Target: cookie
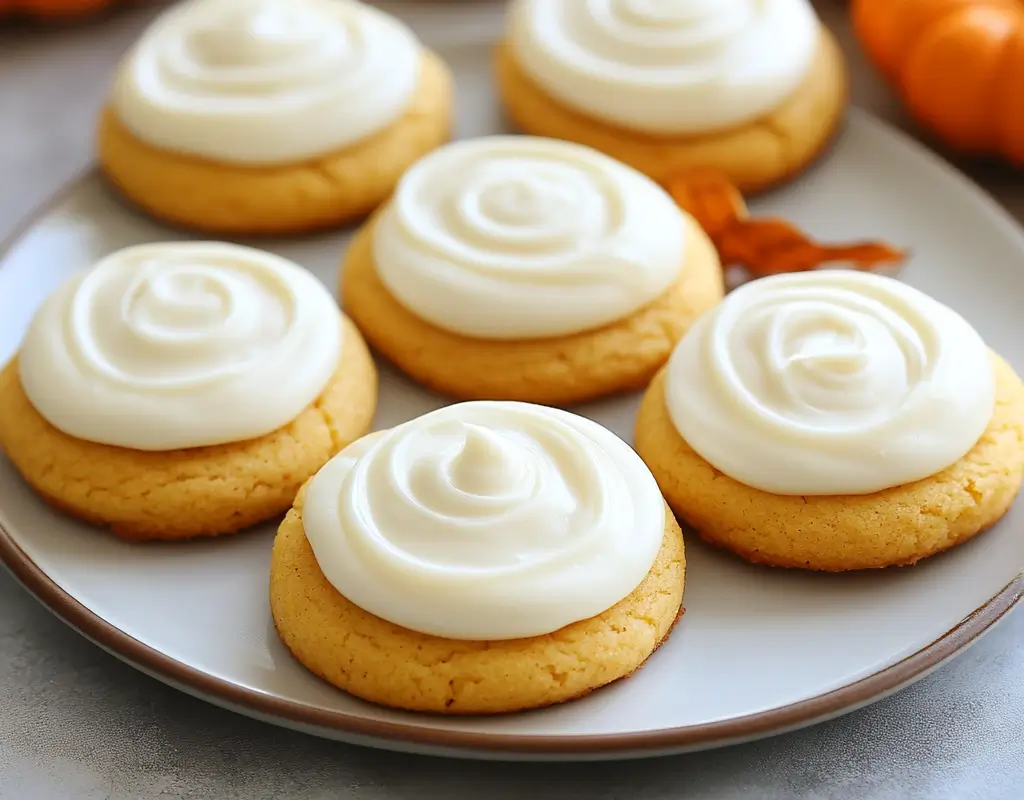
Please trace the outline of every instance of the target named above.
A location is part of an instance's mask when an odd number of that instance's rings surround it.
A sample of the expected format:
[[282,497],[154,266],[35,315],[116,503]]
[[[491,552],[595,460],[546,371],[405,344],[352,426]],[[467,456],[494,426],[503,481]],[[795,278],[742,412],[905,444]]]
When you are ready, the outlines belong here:
[[[309,507],[322,472],[305,488],[280,527],[271,556],[270,602],[277,633],[294,656],[313,673],[358,698],[390,707],[443,714],[495,714],[545,706],[577,698],[636,671],[667,638],[682,610],[684,550],[681,532],[663,503],[640,509],[646,521],[664,522],[653,539],[654,551],[639,559],[635,549],[625,553],[618,576],[611,561],[595,560],[574,589],[555,583],[546,605],[543,597],[527,597],[533,576],[520,574],[498,554],[485,548],[496,541],[483,529],[461,550],[445,553],[467,571],[489,563],[498,572],[483,585],[452,582],[449,607],[444,608],[445,592],[428,590],[429,582],[450,563],[434,552],[423,576],[422,603],[439,607],[422,609],[418,618],[441,629],[427,634],[374,615],[341,593],[325,575],[323,564],[346,560],[322,543],[315,552],[307,535],[318,512]],[[608,609],[539,635],[486,640],[437,635],[442,632],[516,632],[539,615],[549,628],[565,618],[557,598],[569,591],[574,606],[609,574],[613,583],[645,563],[650,565],[635,587]],[[339,571],[349,577],[352,596],[370,595],[395,615],[414,614],[416,602],[397,581],[402,573],[380,572],[375,559],[365,586],[359,586],[358,567]],[[430,548],[422,541],[424,530],[410,531],[406,541],[394,530],[399,548]],[[528,530],[502,527],[502,538],[519,538],[527,551],[533,545]],[[513,613],[496,613],[500,603],[514,602],[521,593],[525,601]],[[478,465],[490,463],[495,454],[475,452],[472,457]],[[355,445],[358,458],[372,452],[373,443]],[[645,548],[652,542],[645,527],[635,546]],[[336,475],[326,496],[338,496]],[[345,458],[347,450],[325,467],[326,471]],[[494,491],[487,501],[506,505]],[[386,514],[385,505],[373,508],[377,518]],[[480,604],[464,604],[479,591]],[[399,600],[386,594],[397,584]],[[657,498],[657,487],[651,483],[649,494]],[[522,504],[532,509],[533,498]]]
[[94,443],[66,435],[49,423],[32,407],[19,382],[17,360],[12,360],[0,374],[0,448],[26,480],[46,502],[64,512],[108,529],[122,538],[136,540],[168,540],[233,533],[287,511],[300,485],[339,449],[368,430],[376,404],[376,372],[371,358],[355,327],[346,320],[342,360],[325,391],[288,425],[267,435],[243,442],[162,452],[148,452]]
[[[923,333],[945,338],[916,352],[908,333],[906,350],[890,350],[885,358],[895,359],[898,352],[923,354],[919,368],[911,363],[907,371],[916,378],[917,395],[900,385],[898,362],[882,360],[883,350],[842,353],[849,340],[832,352],[818,352],[817,388],[791,380],[797,403],[808,401],[833,377],[844,394],[817,394],[817,416],[803,417],[802,440],[779,435],[763,440],[720,394],[717,408],[701,413],[710,396],[689,355],[682,354],[690,335],[646,392],[636,422],[635,445],[680,521],[693,528],[705,540],[759,564],[833,572],[911,564],[965,542],[995,524],[1009,509],[1019,491],[1024,469],[1024,386],[1007,362],[986,350],[961,317],[901,285],[898,295],[926,312],[925,317],[910,317]],[[899,303],[861,304],[846,298],[844,305],[851,330],[870,331],[871,322],[880,324]],[[755,391],[787,375],[763,370],[759,380],[748,367],[737,383]],[[798,419],[792,412],[800,407],[762,393],[756,397],[780,419]],[[812,339],[784,326],[779,328],[781,349],[796,353]],[[702,321],[691,332],[706,360],[715,357]],[[846,418],[820,416],[827,400],[845,406]],[[737,327],[734,341],[751,341],[753,329]],[[737,314],[751,320],[753,305],[742,302]],[[878,329],[868,334],[875,347],[884,345]],[[890,334],[907,334],[911,327],[893,325]],[[723,325],[714,335],[729,337]],[[876,291],[875,302],[887,296]]]
[[19,354],[0,372],[0,448],[41,498],[67,513],[108,528],[127,540],[175,539],[231,533],[287,511],[299,487],[336,452],[368,430],[376,405],[377,377],[372,358],[356,327],[339,313],[329,293],[310,274],[282,259],[247,248],[209,243],[145,245],[116,252],[89,271],[71,279],[46,300],[30,324]]
[[[715,250],[696,222],[677,208],[663,191],[636,173],[582,147],[526,137],[489,137],[441,148],[404,177],[393,201],[356,234],[346,253],[340,279],[342,304],[373,347],[412,378],[435,391],[461,399],[507,399],[562,405],[644,387],[662,365],[678,339],[697,316],[720,301],[724,293],[722,272]],[[479,215],[464,219],[445,217],[443,208],[491,197]],[[611,222],[601,218],[602,209],[613,209]],[[562,225],[566,233],[551,234],[548,227]]]
[[[451,137],[453,80],[441,58],[419,45],[403,24],[375,9],[347,0],[275,0],[261,4],[200,0],[175,7],[160,17],[121,66],[110,103],[100,115],[97,155],[103,172],[126,197],[153,216],[182,227],[222,235],[286,235],[337,226],[370,213],[391,193],[400,175],[413,162]],[[352,25],[364,39],[357,65],[350,62],[335,29]],[[168,48],[188,47],[188,67],[162,57]],[[293,43],[281,31],[301,22]]]
[[[557,0],[550,6],[543,0],[518,0],[513,5],[509,34],[495,52],[496,79],[505,111],[515,125],[526,133],[578,142],[601,151],[645,173],[664,186],[678,173],[701,166],[722,170],[744,193],[760,192],[791,179],[820,156],[839,130],[848,97],[846,67],[836,40],[814,17],[809,4],[789,31],[761,23],[761,32],[736,33],[735,44],[700,26],[715,17],[658,21],[663,40],[653,41],[651,30],[616,18],[600,29],[585,4],[568,5],[574,0]],[[759,44],[758,57],[768,61],[748,76],[742,71],[753,49],[744,36],[777,37],[772,44]],[[701,68],[722,73],[711,79],[699,72]],[[749,108],[757,110],[753,119],[741,112]],[[548,24],[550,15],[560,16],[559,24]],[[788,91],[776,97],[780,86]],[[676,83],[669,76],[682,75]]]

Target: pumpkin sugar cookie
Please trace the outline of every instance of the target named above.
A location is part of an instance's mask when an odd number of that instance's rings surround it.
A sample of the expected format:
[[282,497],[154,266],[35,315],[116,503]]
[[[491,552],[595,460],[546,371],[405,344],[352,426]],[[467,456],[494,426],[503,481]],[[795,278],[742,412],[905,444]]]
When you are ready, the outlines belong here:
[[359,231],[346,253],[340,291],[344,306],[372,346],[411,377],[436,391],[463,399],[504,399],[560,405],[646,387],[694,318],[720,301],[724,292],[721,268],[713,246],[694,219],[680,209],[666,192],[643,175],[589,148],[545,138],[495,136],[449,144],[421,160],[402,178],[391,201]]
[[708,541],[758,563],[815,570],[841,571],[909,564],[960,544],[992,526],[1007,512],[1019,491],[1024,473],[1024,385],[1006,362],[987,349],[977,332],[958,314],[922,293],[891,278],[860,272],[832,270],[767,277],[745,285],[693,325],[646,393],[636,422],[635,443],[676,515]]
[[376,405],[377,377],[367,346],[322,285],[303,268],[269,253],[228,244],[201,242],[141,245],[116,252],[61,285],[36,312],[16,357],[0,372],[0,448],[41,498],[67,513],[108,528],[127,539],[181,539],[231,533],[285,512],[303,483],[344,446],[368,431]]
[[220,234],[245,235],[293,234],[338,225],[369,213],[389,195],[402,172],[419,157],[449,139],[452,113],[452,81],[447,67],[400,21],[357,0],[187,0],[160,15],[120,64],[108,105],[100,117],[98,140],[99,159],[104,173],[125,196],[153,215],[180,226]]
[[560,410],[520,403],[472,402],[450,406],[355,442],[324,466],[305,487],[278,531],[270,561],[270,604],[277,632],[292,654],[312,672],[350,694],[388,707],[446,714],[493,714],[546,706],[577,698],[636,671],[669,635],[682,610],[685,565],[683,537],[648,470],[627,444],[594,422]]
[[578,142],[604,152],[665,184],[678,172],[697,167],[720,168],[745,194],[763,190],[792,178],[820,155],[838,131],[848,97],[846,69],[839,46],[818,19],[809,0],[767,0],[740,14],[728,3],[621,4],[599,13],[604,6],[572,0],[512,0],[505,38],[496,50],[495,65],[500,95],[509,118],[526,133]]

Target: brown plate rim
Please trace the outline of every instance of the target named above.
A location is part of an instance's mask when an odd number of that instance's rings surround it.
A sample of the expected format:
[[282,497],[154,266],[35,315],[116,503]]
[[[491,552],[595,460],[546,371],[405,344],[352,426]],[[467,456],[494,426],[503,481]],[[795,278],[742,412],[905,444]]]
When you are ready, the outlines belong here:
[[[1017,576],[994,597],[933,642],[885,669],[829,692],[785,706],[725,720],[694,725],[628,733],[557,736],[440,730],[423,726],[373,720],[281,699],[216,677],[182,663],[132,637],[83,605],[59,586],[21,548],[11,534],[0,523],[0,560],[21,584],[51,612],[88,639],[154,677],[211,702],[221,702],[251,714],[337,734],[417,747],[527,756],[641,755],[714,747],[804,727],[864,705],[909,684],[966,648],[1007,614],[1024,595],[1024,572]],[[98,176],[98,170],[91,166],[73,177],[27,215],[0,244],[0,269],[6,256],[42,218],[82,184]]]

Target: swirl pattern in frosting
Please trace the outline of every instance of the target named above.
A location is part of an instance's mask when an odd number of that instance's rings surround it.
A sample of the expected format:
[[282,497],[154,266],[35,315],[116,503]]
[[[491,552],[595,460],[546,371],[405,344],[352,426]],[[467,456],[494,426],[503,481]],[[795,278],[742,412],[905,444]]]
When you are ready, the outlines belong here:
[[542,635],[602,613],[630,594],[649,572],[660,549],[665,529],[664,501],[651,474],[629,446],[596,423],[561,410],[514,402],[470,402],[450,406],[355,442],[324,466],[309,484],[302,509],[304,529],[323,574],[338,592],[362,609],[404,628],[450,639],[495,640]]
[[976,444],[990,422],[995,402],[994,376],[989,352],[978,333],[958,314],[921,292],[891,278],[841,269],[764,278],[744,285],[696,323],[677,346],[667,366],[666,401],[674,425],[693,450],[722,473],[748,486],[781,495],[852,495],[867,494],[929,477],[958,461]]
[[157,147],[228,163],[259,166],[298,162],[340,150],[385,128],[399,117],[409,105],[419,79],[420,47],[412,32],[398,20],[355,0],[190,0],[164,13],[144,34],[120,66],[113,90],[113,104],[120,121],[139,138]]
[[519,67],[553,98],[596,119],[657,135],[705,134],[746,123],[776,109],[800,84],[811,67],[818,43],[819,24],[809,0],[513,0],[509,23],[508,41]]
[[144,244],[112,253],[87,272],[72,277],[46,299],[30,323],[19,356],[20,379],[30,403],[55,427],[76,438],[140,450],[160,451],[246,440],[264,435],[290,422],[321,393],[338,367],[342,345],[340,313],[331,295],[312,275],[290,261],[259,250],[215,242]]
[[646,176],[586,147],[542,138],[494,136],[450,144],[425,157],[404,175],[373,233],[373,255],[378,274],[391,294],[419,317],[443,329],[474,338],[517,339],[549,337],[589,330],[625,317],[667,290],[683,269],[685,218],[668,194]]

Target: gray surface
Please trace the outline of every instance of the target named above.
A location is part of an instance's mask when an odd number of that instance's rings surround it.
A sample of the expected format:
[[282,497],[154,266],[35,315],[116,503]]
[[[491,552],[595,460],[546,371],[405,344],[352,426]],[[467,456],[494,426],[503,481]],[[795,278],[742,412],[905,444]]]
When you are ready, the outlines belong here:
[[[0,574],[0,797],[24,800],[124,798],[222,798],[291,800],[323,798],[501,798],[541,797],[649,800],[674,798],[784,800],[871,800],[893,798],[940,800],[1020,800],[1024,793],[1024,613],[1017,612],[962,657],[919,684],[865,710],[805,731],[723,751],[632,763],[564,765],[508,765],[437,760],[382,753],[330,743],[247,720],[192,699],[138,673],[89,644],[38,606],[5,572]],[[0,31],[0,235],[6,235],[26,212],[89,160],[92,121],[115,60],[152,12],[144,7],[80,29]],[[842,3],[821,3],[822,15],[838,30],[855,69],[854,101],[899,124],[906,124],[893,99],[865,66],[848,39]],[[1024,183],[1019,175],[990,165],[969,170],[1019,217],[1024,220]]]

